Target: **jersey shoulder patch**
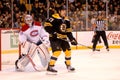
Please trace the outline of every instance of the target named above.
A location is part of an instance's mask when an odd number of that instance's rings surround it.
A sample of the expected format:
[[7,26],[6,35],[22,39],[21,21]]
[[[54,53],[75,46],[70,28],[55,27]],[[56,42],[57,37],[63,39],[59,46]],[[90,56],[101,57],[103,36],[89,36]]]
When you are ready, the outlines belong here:
[[34,24],[36,26],[41,26],[41,23],[37,21],[35,21]]
[[61,19],[60,15],[57,13],[56,13],[51,16],[54,18]]

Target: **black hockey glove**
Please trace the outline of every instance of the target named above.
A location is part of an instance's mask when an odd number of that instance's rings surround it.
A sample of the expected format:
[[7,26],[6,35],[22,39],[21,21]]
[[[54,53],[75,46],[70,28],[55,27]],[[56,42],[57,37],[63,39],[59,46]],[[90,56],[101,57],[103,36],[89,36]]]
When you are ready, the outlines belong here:
[[72,39],[71,42],[72,45],[77,45],[78,44],[76,40],[74,39]]

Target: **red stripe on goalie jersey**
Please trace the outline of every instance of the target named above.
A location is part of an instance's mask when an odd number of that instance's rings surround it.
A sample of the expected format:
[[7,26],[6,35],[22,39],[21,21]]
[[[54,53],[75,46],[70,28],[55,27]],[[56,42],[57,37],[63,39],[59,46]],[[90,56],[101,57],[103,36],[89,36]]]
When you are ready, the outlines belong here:
[[[26,24],[24,24],[21,29],[22,32],[23,30],[23,32],[27,30],[28,28],[29,30],[29,26]],[[40,28],[41,24],[41,23],[36,21],[33,23],[33,26],[39,26]]]
[[28,28],[29,30],[29,26],[26,24],[24,24],[21,29],[22,32],[23,30],[23,32],[27,30]]
[[39,26],[41,26],[41,23],[37,21],[36,22],[35,20],[34,25]]

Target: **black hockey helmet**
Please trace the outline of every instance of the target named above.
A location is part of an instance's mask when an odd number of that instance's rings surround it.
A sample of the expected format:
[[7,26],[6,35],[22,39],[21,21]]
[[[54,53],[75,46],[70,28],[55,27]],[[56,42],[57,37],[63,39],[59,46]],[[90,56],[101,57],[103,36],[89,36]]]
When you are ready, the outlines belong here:
[[66,10],[67,10],[66,6],[62,6],[58,7],[57,11]]

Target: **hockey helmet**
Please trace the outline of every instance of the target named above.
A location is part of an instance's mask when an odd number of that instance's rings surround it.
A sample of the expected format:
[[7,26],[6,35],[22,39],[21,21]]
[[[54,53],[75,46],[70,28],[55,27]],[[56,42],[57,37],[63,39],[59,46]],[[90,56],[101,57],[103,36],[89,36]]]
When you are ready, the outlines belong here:
[[31,26],[33,22],[33,20],[32,16],[28,14],[27,16],[26,14],[24,19],[26,24],[29,24],[27,25]]
[[62,6],[58,8],[59,11],[63,10],[67,10],[66,6]]

